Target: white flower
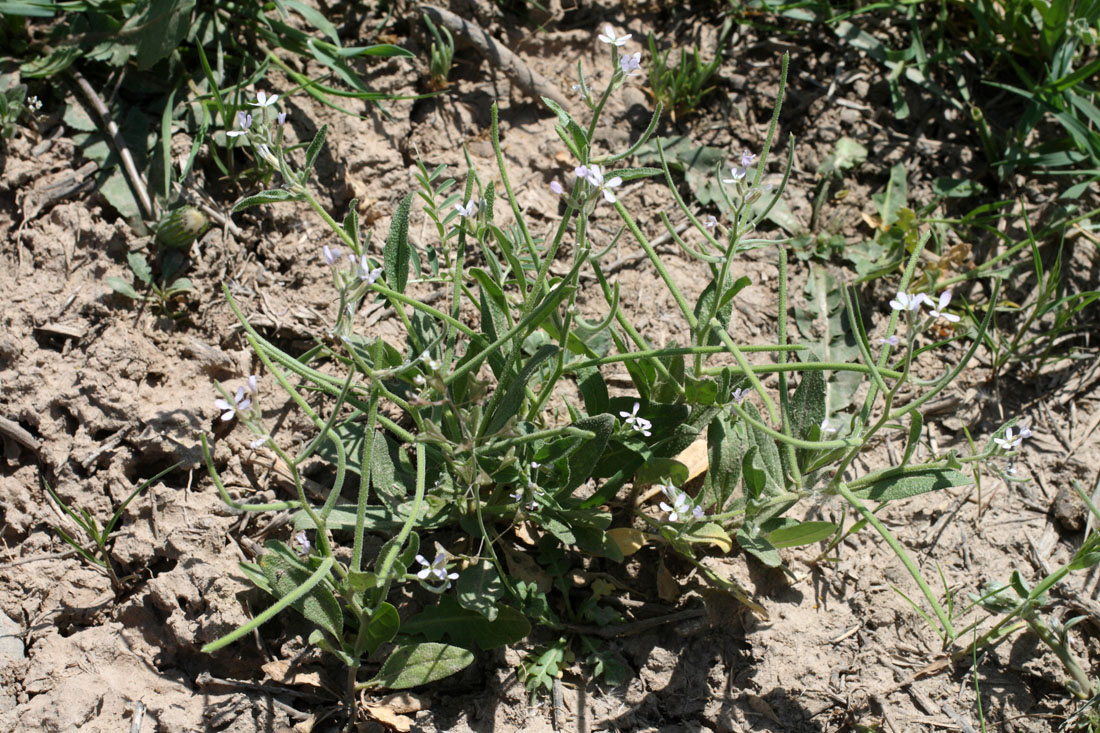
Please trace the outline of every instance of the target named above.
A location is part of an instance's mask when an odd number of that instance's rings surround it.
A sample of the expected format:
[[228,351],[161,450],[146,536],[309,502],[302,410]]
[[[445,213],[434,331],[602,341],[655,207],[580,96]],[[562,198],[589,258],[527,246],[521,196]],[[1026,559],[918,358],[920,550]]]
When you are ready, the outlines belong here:
[[711,229],[715,228],[718,222],[714,215],[708,215],[708,216],[705,222],[705,229]]
[[[1011,427],[1006,429],[1005,433],[1003,438],[994,438],[994,443],[1006,450],[1010,450],[1020,445],[1023,439],[1022,430],[1020,434],[1014,435]],[[1030,430],[1028,430],[1029,436],[1030,434]]]
[[1028,424],[1022,424],[1018,426],[1018,434],[1021,439],[1027,439],[1033,437],[1033,433]]
[[641,433],[647,437],[651,436],[652,423],[644,418],[638,416],[638,411],[640,407],[640,403],[634,402],[632,412],[620,411],[620,416],[625,418],[625,423],[637,432]]
[[269,98],[264,91],[259,91],[257,94],[257,101],[248,103],[249,105],[263,108],[272,106],[278,101],[278,94],[271,95]]
[[215,400],[215,406],[222,411],[221,420],[226,421],[233,419],[237,412],[242,412],[248,410],[251,406],[252,402],[245,387],[241,386],[237,390],[234,396],[234,403],[232,404],[225,400],[220,398]]
[[478,204],[476,200],[472,199],[467,201],[465,205],[459,204],[455,204],[455,208],[461,218],[469,218],[476,215],[478,208]]
[[737,183],[744,179],[748,171],[743,167],[732,166],[730,172],[730,178],[723,178],[720,180],[724,183],[730,184]]
[[311,547],[311,544],[305,532],[300,530],[293,538],[294,542],[298,545],[298,552],[302,555],[308,555]]
[[431,577],[440,582],[449,581],[458,578],[458,573],[454,572],[448,573],[446,567],[446,557],[443,552],[439,552],[431,562],[427,560],[421,555],[417,555],[415,559],[424,567],[417,573],[417,577],[422,580],[426,580]]
[[907,310],[913,312],[918,311],[921,305],[927,300],[927,296],[923,293],[912,295],[902,291],[898,291],[896,298],[888,302],[893,310],[902,311]]
[[634,54],[624,55],[619,61],[622,72],[627,76],[639,76],[640,62],[641,52],[635,52]]
[[936,318],[942,318],[950,322],[955,323],[960,322],[960,316],[944,312],[952,297],[952,291],[946,290],[940,294],[937,306],[930,310],[930,315]]
[[244,135],[246,134],[252,123],[253,119],[252,115],[240,110],[237,115],[237,121],[239,129],[226,132],[227,137],[234,137]]
[[662,486],[662,491],[672,503],[660,502],[658,507],[669,514],[669,521],[675,522],[684,520],[690,517],[695,520],[703,519],[704,514],[701,508],[693,504],[690,498],[683,492],[669,484]]
[[741,155],[741,167],[746,169],[750,166],[757,160],[758,156],[753,154],[748,150],[744,149]]
[[248,377],[247,383],[248,389],[253,395],[258,394],[258,375],[252,375]]
[[555,194],[559,196],[563,194],[564,190],[561,183],[555,179],[550,182],[549,187],[551,191]]
[[878,341],[880,344],[893,346],[896,347],[899,343],[899,339],[897,335],[892,335],[888,338],[880,338]]
[[627,34],[623,36],[616,36],[614,29],[610,24],[605,24],[604,29],[604,33],[598,35],[598,38],[601,42],[619,47],[623,46],[632,36],[632,34]]
[[424,376],[420,374],[414,376],[413,380],[416,385],[422,387],[426,385],[426,380]]
[[270,439],[270,436],[265,435],[255,440],[251,441],[250,446],[251,450],[255,450],[267,443]]
[[837,432],[837,429],[830,426],[828,419],[823,419],[819,426],[822,435],[829,433],[833,433]]
[[287,117],[288,113],[285,111],[278,113],[276,120],[277,124],[281,126],[285,124]]
[[598,165],[580,166],[575,169],[575,172],[578,177],[583,177],[589,184],[602,192],[604,199],[610,203],[614,203],[618,200],[611,189],[620,186],[623,182],[621,177],[616,176],[605,181],[603,173]]
[[430,353],[426,350],[420,355],[419,360],[425,364],[431,372],[435,372],[440,369],[440,365],[438,361],[431,357]]
[[342,255],[341,249],[338,247],[333,247],[331,248],[327,245],[323,245],[323,258],[325,263],[330,266],[335,265],[338,260]]

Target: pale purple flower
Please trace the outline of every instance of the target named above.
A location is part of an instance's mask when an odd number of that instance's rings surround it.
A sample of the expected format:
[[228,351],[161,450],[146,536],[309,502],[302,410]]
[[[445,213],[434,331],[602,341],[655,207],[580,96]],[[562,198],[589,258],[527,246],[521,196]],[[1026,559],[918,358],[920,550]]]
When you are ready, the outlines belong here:
[[371,268],[371,264],[366,254],[362,254],[357,263],[353,255],[348,255],[356,265],[358,270],[358,277],[368,285],[373,285],[383,273],[383,268]]
[[331,248],[327,245],[323,245],[323,258],[325,263],[330,266],[334,266],[342,255],[341,249],[338,247],[333,247]]
[[640,404],[635,401],[632,412],[620,411],[620,416],[626,420],[623,421],[635,431],[641,433],[647,437],[651,436],[652,423],[646,419],[638,416]]
[[276,121],[279,126],[285,125],[288,113],[285,111],[282,112],[278,113]]
[[278,166],[278,160],[272,152],[266,143],[257,144],[257,151],[260,156],[261,157],[272,166]]
[[1027,439],[1033,437],[1033,433],[1028,424],[1022,424],[1018,426],[1018,434],[1021,439]]
[[930,310],[930,315],[936,318],[942,318],[950,322],[955,323],[960,322],[960,316],[944,312],[951,300],[952,296],[951,290],[945,290],[939,297],[937,306]]
[[461,204],[455,204],[455,209],[461,218],[469,218],[475,216],[478,210],[478,204],[476,200],[472,199],[465,203],[465,205]]
[[454,572],[448,573],[446,568],[447,558],[443,552],[439,552],[431,562],[430,562],[421,555],[416,555],[415,559],[424,567],[417,573],[417,577],[422,580],[428,580],[430,577],[439,582],[448,582],[458,578],[458,573]]
[[641,52],[634,52],[636,53],[622,56],[619,61],[622,72],[627,76],[639,76],[640,62]]
[[270,436],[265,435],[255,440],[251,441],[250,446],[251,450],[255,450],[266,444],[270,440]]
[[621,177],[616,176],[605,181],[603,173],[598,165],[580,166],[574,170],[577,175],[584,178],[588,183],[602,192],[604,199],[610,203],[614,203],[618,200],[611,189],[620,186],[623,182]]
[[234,418],[238,412],[242,412],[248,410],[252,403],[245,386],[239,386],[234,396],[234,403],[232,404],[225,400],[220,398],[215,400],[215,406],[224,413],[220,416],[222,421],[228,421]]
[[732,396],[733,400],[738,404],[742,404],[747,399],[751,393],[751,389],[745,388],[737,388],[733,391]]
[[267,95],[264,91],[259,91],[257,94],[257,101],[248,103],[249,105],[263,108],[273,106],[277,101],[279,95],[274,94],[269,97]]
[[708,215],[708,216],[705,222],[705,229],[711,229],[715,228],[718,222],[714,215]]
[[300,555],[304,556],[309,554],[311,548],[311,544],[305,532],[300,530],[293,538],[294,541],[297,546],[297,550]]
[[881,338],[877,341],[881,344],[896,347],[899,343],[899,339],[897,335],[892,335],[888,338]]
[[559,196],[563,194],[564,190],[562,185],[559,181],[555,179],[550,182],[549,187],[551,191],[555,194]]
[[587,180],[590,174],[589,168],[585,165],[581,165],[576,167],[574,171],[575,175],[579,178],[583,178]]
[[738,183],[744,179],[748,171],[744,167],[732,166],[730,170],[730,178],[722,178],[721,181],[728,184]]
[[758,156],[752,153],[748,150],[744,149],[741,155],[741,167],[746,169],[752,165],[757,160]]
[[605,24],[604,29],[604,33],[598,35],[598,38],[601,42],[619,47],[623,46],[632,37],[632,33],[621,36],[616,36],[614,29],[610,24]]
[[669,514],[669,521],[675,522],[687,520],[690,516],[691,520],[699,520],[703,518],[704,514],[701,508],[693,503],[687,494],[666,483],[661,490],[672,503],[671,505],[663,501],[659,503],[659,508]]
[[819,426],[822,435],[829,433],[833,433],[837,432],[837,429],[830,426],[828,418],[823,419]]
[[1010,450],[1020,445],[1023,439],[1022,430],[1020,434],[1014,435],[1012,428],[1011,427],[1006,429],[1005,433],[1003,438],[994,438],[994,443],[1006,450]]
[[923,293],[917,294],[911,294],[898,290],[896,298],[889,302],[892,309],[898,311],[903,311],[907,310],[913,312],[918,311],[921,305],[927,300],[927,296]]
[[254,395],[258,393],[258,375],[250,375],[247,381],[247,386],[250,393]]
[[246,134],[252,123],[253,119],[252,115],[240,110],[237,114],[237,122],[239,129],[226,132],[227,137],[234,137],[244,135]]

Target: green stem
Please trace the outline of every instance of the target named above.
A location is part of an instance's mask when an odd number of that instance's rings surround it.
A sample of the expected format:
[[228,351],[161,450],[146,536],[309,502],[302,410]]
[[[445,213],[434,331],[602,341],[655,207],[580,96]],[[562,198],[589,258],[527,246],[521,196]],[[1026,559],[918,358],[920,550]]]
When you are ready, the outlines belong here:
[[865,520],[875,528],[898,557],[914,579],[935,613],[948,639],[956,638],[955,630],[949,618],[939,603],[930,587],[926,583],[919,570],[906,551],[874,513],[869,510],[848,488],[845,484],[841,482],[836,485],[837,493],[844,497],[862,516]]

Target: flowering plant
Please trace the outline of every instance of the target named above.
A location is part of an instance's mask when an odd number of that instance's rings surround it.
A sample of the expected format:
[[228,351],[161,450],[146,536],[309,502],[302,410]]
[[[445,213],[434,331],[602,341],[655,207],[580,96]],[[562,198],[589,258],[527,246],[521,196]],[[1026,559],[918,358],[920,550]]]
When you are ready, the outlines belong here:
[[[536,237],[519,207],[501,151],[496,107],[490,130],[499,168],[490,182],[472,172],[460,193],[442,171],[418,164],[419,197],[439,239],[431,248],[416,247],[408,236],[413,193],[398,203],[384,246],[362,237],[354,203],[340,224],[324,210],[307,183],[327,130],[322,127],[297,165],[276,132],[241,123],[253,145],[263,146],[284,184],[245,198],[234,209],[299,199],[313,208],[342,244],[322,247],[317,265],[331,267],[337,296],[331,324],[306,354],[288,354],[255,329],[226,288],[225,295],[266,371],[317,427],[317,436],[291,456],[264,425],[245,388],[217,403],[223,419],[240,418],[289,469],[298,493],[288,501],[253,505],[228,495],[207,453],[211,475],[230,506],[241,511],[293,511],[297,550],[277,539],[244,572],[276,602],[248,624],[206,647],[211,652],[235,641],[286,608],[294,608],[316,626],[310,640],[347,664],[349,693],[372,687],[400,688],[431,682],[471,664],[475,652],[521,641],[536,624],[561,633],[564,646],[577,642],[599,672],[613,678],[616,665],[597,639],[575,629],[619,621],[605,587],[579,602],[567,569],[618,565],[626,556],[656,548],[679,556],[709,582],[763,616],[767,612],[734,582],[702,562],[701,552],[743,550],[770,567],[781,566],[783,548],[843,538],[842,525],[788,516],[802,500],[836,496],[885,537],[916,579],[946,638],[956,638],[950,618],[906,554],[868,505],[970,482],[966,466],[993,465],[1020,445],[1010,426],[981,452],[916,459],[923,423],[920,407],[954,380],[979,343],[993,311],[979,325],[964,359],[930,384],[914,382],[911,365],[938,344],[926,344],[931,321],[949,318],[950,294],[941,297],[928,320],[919,315],[927,296],[906,294],[924,241],[915,248],[894,299],[876,358],[857,302],[846,289],[841,297],[858,351],[855,361],[822,361],[810,344],[789,344],[787,330],[787,258],[783,244],[749,239],[786,187],[793,147],[778,186],[764,181],[783,95],[787,58],[766,142],[758,155],[745,149],[726,181],[727,218],[701,217],[679,194],[658,138],[659,169],[618,167],[654,133],[661,105],[642,137],[622,152],[598,154],[594,140],[603,106],[639,61],[622,64],[619,52],[630,40],[608,27],[599,38],[610,47],[611,79],[600,96],[578,83],[590,117],[586,125],[550,99],[558,136],[575,160],[571,187],[554,180],[549,189],[562,198],[564,215],[544,240]],[[662,280],[686,325],[687,345],[655,345],[633,325],[602,258],[608,252],[589,224],[600,206],[616,216]],[[628,209],[634,181],[659,176],[666,182],[691,232],[682,236],[662,213],[672,239],[710,276],[697,301],[690,303]],[[734,276],[734,263],[745,247],[777,248],[780,294],[777,343],[739,344],[732,302],[751,280]],[[897,465],[857,475],[854,461],[877,433],[906,428],[907,448]],[[405,331],[398,344],[362,332],[356,315],[371,302],[389,305]],[[827,374],[854,373],[869,384],[864,401],[845,412],[829,410]],[[333,479],[319,503],[308,496],[298,468],[315,455],[332,464]],[[606,309],[594,323],[578,313],[582,272],[594,278]],[[557,644],[525,667],[535,688],[570,656]],[[708,465],[702,482],[691,483],[681,455],[696,442],[703,447]],[[605,376],[612,367],[626,369],[632,389],[615,395]],[[427,600],[421,610],[399,607],[395,584]],[[387,538],[378,553],[368,552],[371,533]],[[419,294],[429,287],[441,294],[442,306]],[[296,383],[327,399],[319,408]],[[437,543],[435,555],[422,554],[429,536]],[[551,264],[565,260],[565,274],[551,274]]]

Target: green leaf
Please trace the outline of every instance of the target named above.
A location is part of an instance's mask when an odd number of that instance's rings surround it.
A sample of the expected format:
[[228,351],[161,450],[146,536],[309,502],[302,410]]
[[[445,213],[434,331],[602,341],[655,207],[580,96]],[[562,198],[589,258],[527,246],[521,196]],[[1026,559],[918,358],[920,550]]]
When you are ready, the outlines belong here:
[[484,559],[479,562],[464,569],[456,582],[456,590],[459,603],[464,608],[479,613],[490,621],[496,620],[498,614],[497,601],[505,596],[505,588],[491,560]]
[[403,633],[422,636],[435,642],[447,637],[460,646],[471,648],[475,645],[486,651],[520,641],[530,633],[531,627],[525,616],[510,606],[499,606],[495,620],[491,621],[482,614],[462,608],[451,595],[442,595],[437,604],[428,607],[418,614],[406,620],[402,626]]
[[910,426],[904,455],[900,465],[906,466],[919,445],[921,435],[923,427],[923,417],[919,410],[913,410],[910,414]]
[[742,469],[741,473],[746,497],[753,501],[757,501],[763,494],[767,485],[767,475],[760,460],[758,445],[749,447],[742,460]]
[[315,163],[316,159],[322,150],[325,139],[327,135],[327,124],[325,124],[318,130],[306,151],[305,161],[305,165],[301,173],[303,182],[307,178]]
[[105,278],[106,284],[115,292],[126,297],[136,300],[140,300],[142,296],[135,290],[131,284],[120,278],[113,276],[109,276]]
[[841,175],[867,160],[868,149],[850,137],[842,137],[837,142],[832,153],[818,166],[817,173],[821,175]]
[[700,502],[705,511],[712,505],[715,513],[726,511],[729,499],[735,492],[736,486],[741,480],[743,459],[748,447],[748,437],[745,423],[739,420],[736,424],[731,424],[728,417],[723,414],[714,418],[708,427],[708,469],[705,477]]
[[345,233],[355,245],[356,249],[360,247],[358,208],[359,199],[352,199],[348,206],[348,210],[342,222],[342,228]]
[[576,370],[576,381],[585,403],[585,411],[590,415],[597,415],[607,412],[609,395],[605,381],[597,366]]
[[588,417],[574,423],[575,427],[596,433],[595,438],[582,442],[580,447],[568,457],[568,475],[563,492],[571,493],[588,479],[603,456],[615,425],[615,419],[613,415],[605,413]]
[[445,678],[462,670],[474,661],[474,654],[463,648],[439,643],[428,642],[404,645],[395,649],[387,659],[372,682],[393,690],[409,689]]
[[886,189],[883,193],[872,194],[872,199],[876,205],[883,226],[888,227],[894,224],[898,219],[898,210],[907,204],[907,169],[905,163],[898,163],[892,167]]
[[766,539],[753,532],[747,531],[747,527],[743,526],[736,533],[737,542],[742,548],[755,557],[768,567],[774,568],[782,565],[782,560],[777,549]]
[[242,199],[235,204],[231,210],[232,214],[253,206],[265,204],[299,200],[301,197],[296,195],[289,191],[284,189],[270,189]]
[[503,396],[497,406],[486,427],[485,434],[492,435],[505,427],[510,419],[516,415],[523,403],[526,393],[526,387],[528,382],[540,367],[544,361],[555,356],[560,350],[557,346],[548,344],[539,348],[534,355],[529,358],[520,372],[509,381]]
[[[271,541],[265,544],[270,551],[260,557],[259,564],[276,597],[282,598],[291,594],[310,579],[312,571],[292,558],[293,553],[281,543]],[[290,605],[311,622],[328,632],[337,640],[342,639],[343,625],[343,616],[341,608],[334,595],[322,584],[317,584],[306,594]]]
[[410,210],[414,194],[410,192],[400,203],[392,219],[391,226],[383,252],[386,283],[393,289],[404,294],[408,279],[410,260],[410,246],[408,240],[408,230]]
[[152,281],[152,272],[144,255],[139,252],[130,252],[127,256],[128,263],[135,276],[139,280],[148,286]]
[[[20,71],[23,78],[47,78],[59,74],[65,70],[83,54],[78,46],[61,45],[51,50],[47,55],[32,58],[21,65]],[[11,5],[6,5],[1,12],[5,14],[16,14],[8,9]]]
[[777,548],[792,547],[807,545],[823,540],[829,537],[836,531],[837,527],[833,522],[808,521],[806,522],[798,522],[765,532],[764,537],[771,545]]
[[852,493],[859,498],[880,501],[896,500],[934,491],[971,484],[972,477],[951,469],[929,468],[922,468],[917,470],[891,469],[866,477],[871,480],[870,484],[857,489],[852,489]]
[[141,210],[128,180],[120,166],[112,166],[109,170],[99,187],[99,191],[107,201],[123,218],[132,219],[141,216]]
[[150,0],[144,6],[144,10],[134,16],[127,22],[126,27],[140,29],[135,37],[137,69],[146,71],[159,61],[170,56],[184,39],[191,26],[191,12],[195,4],[194,0]]
[[801,379],[790,402],[791,432],[794,437],[802,439],[808,439],[813,428],[818,427],[826,417],[826,386],[823,370],[809,370],[801,373]]
[[388,602],[382,601],[372,614],[366,628],[366,650],[368,655],[373,654],[381,645],[393,640],[401,626],[400,618],[395,607]]

